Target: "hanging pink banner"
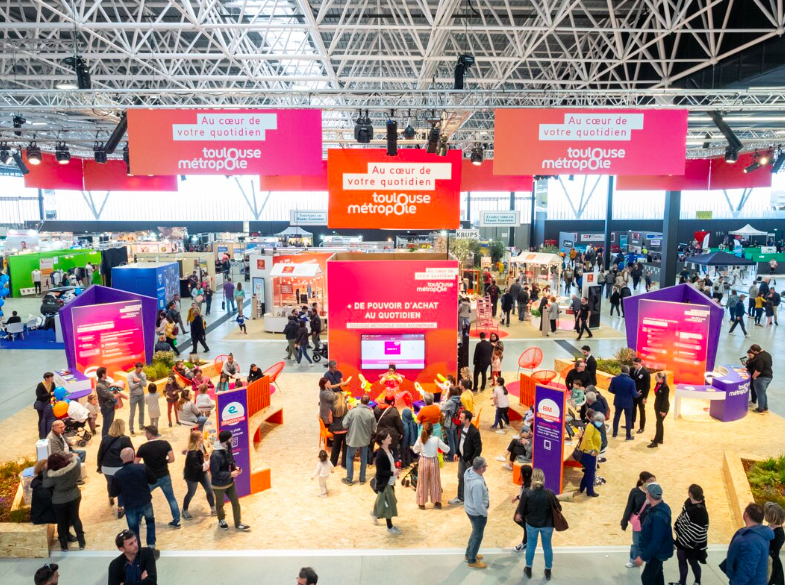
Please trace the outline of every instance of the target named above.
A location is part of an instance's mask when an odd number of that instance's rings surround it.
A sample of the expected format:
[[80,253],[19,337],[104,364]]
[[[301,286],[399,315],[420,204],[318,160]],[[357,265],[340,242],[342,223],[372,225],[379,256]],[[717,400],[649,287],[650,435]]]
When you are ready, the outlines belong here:
[[53,154],[43,153],[41,163],[37,165],[31,164],[24,152],[23,157],[25,163],[30,170],[29,174],[24,175],[24,183],[27,188],[72,190],[83,191],[83,170],[82,159],[72,158],[68,164],[61,164],[57,162]]
[[87,159],[84,163],[84,191],[91,191],[171,191],[178,191],[177,176],[128,176],[125,162],[120,160],[111,160],[103,165]]

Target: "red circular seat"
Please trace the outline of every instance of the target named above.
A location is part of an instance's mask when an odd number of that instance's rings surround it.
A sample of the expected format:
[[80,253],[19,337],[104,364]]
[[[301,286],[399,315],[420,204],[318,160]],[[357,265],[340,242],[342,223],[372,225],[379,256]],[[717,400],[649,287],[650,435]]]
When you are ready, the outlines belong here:
[[531,375],[532,379],[541,384],[546,385],[550,383],[553,379],[557,377],[557,372],[550,370],[538,370]]
[[528,369],[532,370],[540,365],[543,359],[543,353],[541,349],[537,347],[532,347],[524,351],[519,358],[518,364],[521,369]]

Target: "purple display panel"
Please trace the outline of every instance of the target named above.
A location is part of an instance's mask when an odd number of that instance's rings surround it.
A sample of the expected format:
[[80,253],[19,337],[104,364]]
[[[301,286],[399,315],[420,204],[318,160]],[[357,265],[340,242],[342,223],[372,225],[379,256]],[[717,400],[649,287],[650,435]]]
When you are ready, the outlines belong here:
[[745,368],[740,366],[724,365],[716,369],[727,373],[712,380],[712,385],[717,389],[725,392],[725,401],[712,401],[710,407],[710,416],[723,422],[730,422],[744,418],[748,412],[748,404],[751,380]]
[[251,494],[251,469],[250,450],[251,439],[248,426],[249,422],[248,417],[247,392],[245,387],[239,389],[216,393],[216,407],[218,426],[219,431],[228,430],[232,432],[232,453],[236,464],[243,472],[235,478],[236,487],[239,498]]
[[155,324],[157,312],[157,302],[155,298],[97,285],[93,285],[67,303],[59,310],[58,315],[64,343],[68,368],[78,372],[74,338],[75,336],[73,314],[74,308],[128,301],[142,301],[142,316],[145,357],[147,362],[151,361],[154,352],[155,336]]
[[565,391],[549,387],[537,385],[535,391],[535,414],[533,434],[533,467],[541,469],[545,476],[545,486],[557,494],[562,493],[563,479],[564,446],[566,399]]
[[625,319],[625,326],[628,346],[633,349],[638,350],[639,303],[644,300],[666,301],[680,303],[688,303],[709,306],[710,314],[706,352],[706,370],[712,370],[715,364],[718,344],[724,311],[722,307],[690,284],[681,284],[623,299]]

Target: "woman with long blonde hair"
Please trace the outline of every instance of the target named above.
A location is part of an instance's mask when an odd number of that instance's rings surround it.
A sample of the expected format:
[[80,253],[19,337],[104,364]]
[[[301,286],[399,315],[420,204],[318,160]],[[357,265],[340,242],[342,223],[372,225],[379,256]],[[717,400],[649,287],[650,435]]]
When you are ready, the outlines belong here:
[[531,489],[521,497],[515,516],[515,522],[525,521],[527,536],[524,573],[527,578],[532,578],[532,567],[538,540],[541,536],[545,563],[545,579],[550,581],[553,559],[553,553],[551,541],[554,529],[553,512],[554,508],[561,510],[561,506],[553,491],[545,487],[545,477],[542,469],[536,468],[532,470],[531,483]]
[[189,437],[184,466],[184,477],[187,484],[188,490],[183,502],[182,511],[182,518],[189,519],[193,518],[189,511],[189,506],[199,484],[203,486],[212,515],[216,515],[215,499],[210,479],[207,473],[209,466],[209,459],[202,432],[198,430],[192,430]]
[[450,448],[434,431],[434,424],[427,422],[422,425],[422,431],[413,448],[414,452],[420,455],[418,467],[418,481],[416,491],[416,500],[420,509],[424,509],[427,502],[431,500],[436,508],[441,508],[442,493],[438,455],[440,448],[443,453],[448,453]]
[[[102,437],[97,457],[97,464],[98,468],[105,478],[107,483],[107,493],[109,494],[113,475],[122,467],[123,463],[119,453],[125,448],[134,448],[131,439],[126,434],[126,422],[122,419],[117,418],[112,423],[106,436]],[[121,493],[117,499],[118,508],[117,513],[118,518],[122,518],[124,514],[124,506],[123,495]],[[114,505],[114,498],[109,495],[110,505]]]

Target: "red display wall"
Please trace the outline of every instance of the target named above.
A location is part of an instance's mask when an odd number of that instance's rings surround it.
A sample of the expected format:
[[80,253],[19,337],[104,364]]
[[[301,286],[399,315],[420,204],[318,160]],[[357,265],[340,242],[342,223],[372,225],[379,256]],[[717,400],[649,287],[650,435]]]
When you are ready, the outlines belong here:
[[399,370],[405,379],[401,390],[414,390],[413,383],[418,381],[427,392],[436,388],[433,382],[438,373],[445,375],[457,373],[457,331],[458,261],[427,259],[418,260],[398,259],[399,255],[387,254],[361,254],[357,260],[348,258],[349,254],[339,254],[327,263],[329,308],[328,317],[328,336],[331,359],[337,360],[345,379],[354,376],[350,388],[353,395],[358,396],[363,392],[357,382],[359,372],[375,385],[371,395],[374,399],[382,388],[377,382],[384,369],[361,370],[361,338],[363,334],[399,334],[422,333],[425,337],[425,368],[420,370]]

